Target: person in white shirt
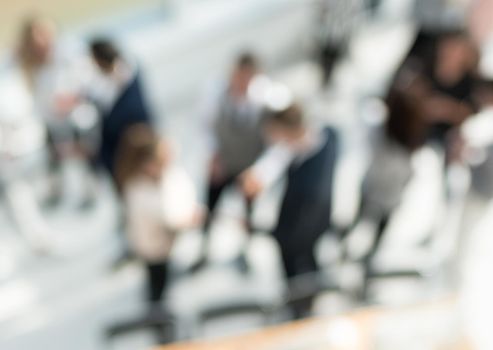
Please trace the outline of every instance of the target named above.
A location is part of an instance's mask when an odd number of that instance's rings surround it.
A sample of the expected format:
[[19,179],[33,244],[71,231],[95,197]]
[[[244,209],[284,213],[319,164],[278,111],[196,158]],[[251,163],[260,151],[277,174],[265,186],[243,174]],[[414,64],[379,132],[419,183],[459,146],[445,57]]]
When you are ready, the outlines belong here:
[[145,124],[135,124],[125,131],[116,161],[116,175],[122,189],[128,228],[127,233],[131,248],[136,257],[143,262],[147,270],[148,288],[148,301],[157,307],[167,287],[167,270],[169,257],[175,237],[179,232],[199,224],[201,215],[194,186],[188,174],[172,160],[170,148]]
[[37,174],[42,167],[47,144],[46,139],[46,129],[37,112],[24,70],[13,55],[2,61],[0,67],[0,184],[8,210],[14,224],[19,232],[35,250],[45,252],[51,248],[49,241],[52,230],[42,214],[33,184]]
[[83,97],[94,74],[94,70],[84,45],[78,45],[75,40],[64,40],[58,36],[55,22],[47,18],[35,16],[24,21],[21,27],[18,48],[15,57],[20,66],[33,100],[33,105],[40,120],[45,124],[48,136],[50,156],[50,174],[52,182],[52,203],[56,203],[62,195],[61,176],[60,172],[63,159],[70,157],[81,157],[87,160],[91,157],[91,147],[85,139],[86,134],[96,128],[98,118],[94,109],[88,108],[88,102]]

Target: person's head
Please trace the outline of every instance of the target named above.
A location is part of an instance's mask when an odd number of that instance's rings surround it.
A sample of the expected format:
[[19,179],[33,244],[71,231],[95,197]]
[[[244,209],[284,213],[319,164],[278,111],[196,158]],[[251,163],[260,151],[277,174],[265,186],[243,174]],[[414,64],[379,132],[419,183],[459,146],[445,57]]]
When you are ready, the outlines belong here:
[[114,43],[110,40],[105,38],[98,38],[93,40],[90,44],[90,49],[93,60],[103,73],[107,74],[112,73],[117,63],[120,58],[120,53],[118,49]]
[[415,150],[421,146],[425,139],[428,124],[426,118],[425,94],[429,93],[428,87],[424,86],[418,88],[411,86],[405,88],[397,87],[392,88],[386,98],[386,103],[388,111],[387,119],[385,125],[386,136],[395,141],[411,151]]
[[117,179],[119,187],[123,189],[128,182],[130,180],[137,176],[145,176],[153,180],[159,180],[162,174],[163,170],[169,162],[171,157],[169,147],[157,134],[152,131],[150,127],[144,124],[137,124],[130,127],[124,134],[120,146],[116,165]]
[[298,104],[294,103],[280,110],[268,110],[264,120],[266,132],[269,138],[275,142],[283,142],[292,144],[297,142],[305,136],[306,128],[305,118],[301,108]]
[[479,51],[467,33],[461,30],[452,30],[441,34],[438,42],[436,56],[436,68],[446,76],[448,75],[461,74],[474,71],[476,69],[479,62]]
[[246,52],[240,55],[237,60],[234,67],[233,71],[231,75],[230,84],[230,90],[233,95],[238,96],[245,96],[248,90],[248,87],[251,81],[258,72],[258,63],[256,58],[252,53]]
[[23,63],[34,67],[43,65],[48,61],[54,49],[56,37],[56,25],[52,20],[38,16],[34,16],[26,19],[22,26],[19,39],[19,52],[20,58]]

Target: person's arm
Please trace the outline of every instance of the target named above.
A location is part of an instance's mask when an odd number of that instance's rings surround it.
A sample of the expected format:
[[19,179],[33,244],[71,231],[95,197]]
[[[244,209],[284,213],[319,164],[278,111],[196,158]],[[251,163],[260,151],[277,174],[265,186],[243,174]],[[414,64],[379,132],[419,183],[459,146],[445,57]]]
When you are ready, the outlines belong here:
[[176,232],[198,226],[203,216],[203,210],[198,204],[195,186],[185,170],[176,167],[167,170],[163,184],[164,188],[163,195],[163,205],[162,209],[164,226],[171,231]]
[[493,81],[485,79],[478,79],[475,86],[472,97],[474,102],[478,107],[480,109],[487,108],[493,106]]
[[428,113],[427,114],[431,122],[446,122],[458,125],[474,113],[473,108],[467,102],[458,100],[439,93],[436,93],[427,98],[425,105]]
[[224,84],[217,82],[210,82],[204,90],[203,96],[200,99],[196,114],[198,118],[198,124],[200,128],[199,132],[208,158],[208,171],[209,181],[213,182],[213,183],[222,181],[225,174],[222,163],[217,151],[218,145],[215,127],[216,122],[219,115],[222,101],[222,95],[225,88]]
[[72,39],[68,40],[65,37],[57,46],[55,54],[55,62],[52,64],[56,65],[53,78],[54,80],[54,110],[59,117],[66,117],[74,110],[77,105],[86,100],[86,95],[95,74],[95,69],[91,61],[87,48],[82,43],[77,40]]
[[248,169],[241,175],[241,186],[247,197],[255,197],[263,190],[270,187],[278,180],[282,177],[291,163],[294,157],[294,153],[287,145],[279,144],[274,144],[266,150],[258,160]]

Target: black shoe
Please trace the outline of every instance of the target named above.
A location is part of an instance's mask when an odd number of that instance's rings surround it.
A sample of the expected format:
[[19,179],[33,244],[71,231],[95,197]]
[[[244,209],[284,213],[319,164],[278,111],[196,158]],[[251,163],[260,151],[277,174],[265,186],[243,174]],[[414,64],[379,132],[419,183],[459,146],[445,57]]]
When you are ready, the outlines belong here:
[[250,273],[251,269],[245,254],[243,253],[237,257],[233,262],[233,264],[240,272],[241,273],[245,275],[249,273]]
[[57,207],[61,204],[62,200],[62,194],[58,192],[57,192],[49,195],[42,203],[43,206],[47,209],[53,209]]
[[134,262],[136,261],[136,257],[132,254],[129,252],[125,252],[120,256],[112,263],[111,268],[115,272],[120,270],[129,264]]
[[311,316],[312,314],[313,304],[314,298],[305,298],[307,299],[297,301],[290,306],[292,307],[290,307],[293,320],[299,320],[307,318]]
[[201,257],[188,268],[188,272],[191,274],[193,274],[197,273],[205,268],[208,264],[208,259],[205,257]]
[[88,211],[94,208],[96,203],[95,197],[93,196],[87,196],[79,203],[78,207],[79,211]]

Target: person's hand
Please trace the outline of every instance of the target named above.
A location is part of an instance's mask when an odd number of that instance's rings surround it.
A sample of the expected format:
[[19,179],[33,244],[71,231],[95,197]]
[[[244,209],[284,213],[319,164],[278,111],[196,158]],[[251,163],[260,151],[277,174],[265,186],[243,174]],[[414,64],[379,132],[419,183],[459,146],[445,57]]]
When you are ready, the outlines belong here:
[[77,105],[80,101],[79,97],[77,95],[69,94],[62,94],[55,97],[55,109],[56,113],[59,117],[60,118],[65,118]]
[[250,170],[246,170],[239,178],[241,190],[248,199],[253,199],[261,193],[263,189],[263,185],[254,172]]
[[207,211],[205,207],[201,205],[197,205],[197,206],[192,216],[191,221],[191,227],[193,228],[200,227],[203,223],[206,217],[207,213]]
[[224,170],[220,159],[218,155],[214,155],[214,156],[210,162],[209,167],[209,173],[210,179],[212,183],[218,183],[222,181],[224,177]]
[[428,98],[425,103],[425,107],[426,109],[427,115],[431,117],[433,122],[442,121],[449,121],[452,117],[454,105],[451,99],[445,96],[437,94]]
[[197,204],[191,213],[187,217],[180,220],[172,224],[170,229],[175,232],[179,232],[192,229],[196,229],[202,225],[205,219],[207,211],[203,205]]
[[467,146],[464,139],[458,130],[454,130],[449,133],[448,137],[448,141],[447,154],[448,162],[464,163]]

